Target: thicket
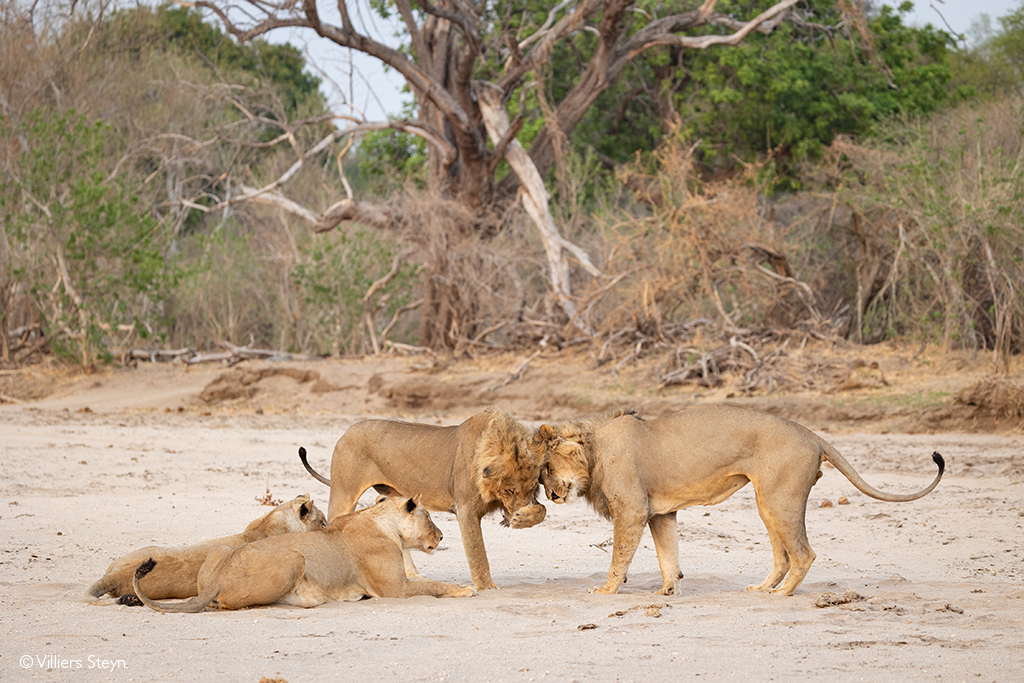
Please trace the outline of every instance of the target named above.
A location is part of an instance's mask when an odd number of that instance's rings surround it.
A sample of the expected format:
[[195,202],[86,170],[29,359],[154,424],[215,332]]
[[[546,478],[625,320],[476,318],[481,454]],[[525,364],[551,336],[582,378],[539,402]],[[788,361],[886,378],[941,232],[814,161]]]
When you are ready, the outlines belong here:
[[[306,149],[331,124],[325,101],[294,48],[261,43],[239,45],[186,10],[166,8],[29,18],[17,4],[0,0],[0,350],[4,363],[33,362],[50,353],[85,364],[116,360],[131,348],[211,348],[221,341],[308,354],[356,354],[426,344],[456,354],[526,344],[591,344],[599,363],[657,349],[664,353],[663,382],[713,382],[726,369],[742,370],[749,390],[774,387],[765,341],[845,338],[865,344],[901,337],[971,351],[992,351],[1003,367],[1024,348],[1024,235],[1020,77],[1007,56],[998,73],[1016,73],[1016,89],[986,90],[991,73],[977,67],[1012,53],[1014,22],[972,53],[951,53],[940,31],[905,29],[891,10],[870,17],[878,57],[868,53],[855,30],[796,41],[781,31],[716,63],[711,52],[694,52],[682,73],[704,82],[697,98],[668,97],[680,119],[667,121],[655,114],[666,88],[682,88],[662,70],[671,54],[638,66],[650,83],[621,110],[607,106],[567,144],[549,183],[555,198],[552,208],[563,234],[589,252],[606,277],[574,273],[578,315],[566,321],[548,292],[542,248],[522,215],[480,215],[428,195],[423,187],[423,149],[393,131],[365,138],[348,163],[337,146],[305,161],[292,182],[302,200],[321,206],[347,173],[353,186],[376,190],[414,219],[415,229],[391,232],[350,224],[322,235],[272,207],[250,202],[213,206],[223,167],[243,167],[255,188],[272,181],[297,162],[294,153],[267,144],[280,136],[306,136],[294,149]],[[802,100],[813,112],[780,105],[793,119],[774,122],[747,105],[771,89],[777,98],[800,99],[804,82],[841,81],[845,92]],[[645,138],[647,152],[631,156],[599,144],[611,126]],[[805,137],[792,137],[807,119],[819,121]],[[731,173],[716,173],[716,159],[730,159]],[[528,92],[522,106],[541,104]]]

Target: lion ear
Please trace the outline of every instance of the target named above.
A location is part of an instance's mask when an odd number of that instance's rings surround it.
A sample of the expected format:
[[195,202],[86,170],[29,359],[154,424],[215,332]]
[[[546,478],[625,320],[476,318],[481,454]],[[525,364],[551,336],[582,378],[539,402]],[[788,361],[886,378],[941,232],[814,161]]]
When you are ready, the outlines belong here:
[[414,512],[418,505],[418,497],[414,498],[411,498],[407,500],[405,507],[408,514]]
[[303,502],[299,509],[299,515],[300,519],[305,519],[310,512],[311,503],[307,502]]
[[538,429],[538,434],[540,438],[545,440],[553,438],[555,435],[554,429],[550,425],[544,424]]

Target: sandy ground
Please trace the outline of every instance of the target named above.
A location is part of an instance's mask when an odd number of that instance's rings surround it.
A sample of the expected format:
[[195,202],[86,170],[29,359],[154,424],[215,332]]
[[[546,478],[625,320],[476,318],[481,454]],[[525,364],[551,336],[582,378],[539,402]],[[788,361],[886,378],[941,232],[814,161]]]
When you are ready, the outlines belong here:
[[[44,400],[0,405],[0,583],[0,680],[229,680],[233,681],[351,679],[510,681],[629,681],[656,680],[1024,681],[1024,438],[1019,434],[915,434],[842,432],[826,435],[874,486],[894,491],[916,490],[933,477],[932,449],[947,457],[947,475],[934,493],[914,503],[888,504],[863,496],[836,471],[828,468],[811,495],[806,522],[817,561],[793,597],[768,596],[743,590],[762,579],[771,565],[770,547],[749,486],[718,507],[694,507],[678,514],[683,594],[666,598],[653,593],[662,584],[650,535],[646,534],[621,592],[615,596],[589,596],[587,588],[604,583],[612,526],[581,503],[548,507],[548,520],[532,529],[511,530],[485,518],[484,533],[497,590],[466,598],[379,599],[311,608],[276,607],[172,616],[140,608],[87,605],[82,594],[113,558],[145,544],[176,545],[234,533],[267,510],[255,500],[267,491],[282,501],[307,491],[326,509],[327,489],[304,474],[295,453],[304,444],[314,465],[326,472],[332,444],[356,419],[376,414],[412,417],[431,423],[456,423],[472,412],[466,407],[418,410],[380,391],[382,367],[363,364],[333,369],[327,393],[310,393],[312,384],[281,377],[265,379],[261,391],[224,406],[197,399],[219,371],[146,370],[74,380]],[[430,578],[469,583],[469,573],[453,514],[433,514],[446,539],[435,554],[415,554],[419,569]],[[817,608],[822,595],[852,590],[865,599]],[[537,416],[521,408],[514,412],[533,425]]]

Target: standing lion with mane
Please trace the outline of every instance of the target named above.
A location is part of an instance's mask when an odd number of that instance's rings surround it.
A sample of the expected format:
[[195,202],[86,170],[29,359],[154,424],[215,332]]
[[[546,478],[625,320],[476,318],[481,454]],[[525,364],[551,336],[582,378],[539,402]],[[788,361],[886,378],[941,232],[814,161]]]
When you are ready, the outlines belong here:
[[[371,487],[383,495],[419,496],[422,505],[430,511],[451,511],[456,515],[473,582],[478,591],[497,587],[491,577],[481,527],[481,517],[493,511],[502,510],[505,524],[514,528],[530,527],[544,520],[546,510],[537,500],[541,462],[529,448],[530,431],[504,411],[488,409],[455,426],[438,426],[379,419],[364,420],[352,425],[338,441],[333,452],[330,479],[323,477],[308,464],[304,447],[299,449],[300,459],[311,476],[331,487],[327,518],[328,523],[353,511],[361,495]],[[419,576],[406,548],[404,552],[406,572],[411,577]]]
[[821,475],[820,465],[827,460],[864,494],[881,501],[900,502],[914,501],[934,490],[945,467],[942,455],[932,453],[939,472],[929,486],[912,494],[890,494],[869,486],[835,448],[805,427],[766,412],[723,405],[705,405],[647,421],[628,411],[539,428],[530,446],[544,463],[542,480],[551,501],[564,504],[578,494],[584,497],[598,513],[613,521],[613,555],[607,583],[590,591],[613,595],[623,582],[646,525],[650,527],[663,577],[662,595],[678,594],[680,578],[675,512],[693,505],[718,505],[749,482],[754,486],[758,511],[768,531],[773,553],[773,567],[763,582],[748,589],[788,595],[803,581],[815,557],[808,542],[805,526],[806,503],[811,489]]

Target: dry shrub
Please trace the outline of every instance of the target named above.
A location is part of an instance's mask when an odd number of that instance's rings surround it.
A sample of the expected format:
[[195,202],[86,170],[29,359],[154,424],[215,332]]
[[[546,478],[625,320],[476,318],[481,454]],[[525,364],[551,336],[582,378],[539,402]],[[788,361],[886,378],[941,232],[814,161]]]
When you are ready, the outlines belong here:
[[775,225],[758,193],[756,178],[759,169],[751,165],[742,177],[718,183],[699,183],[693,169],[692,148],[682,136],[674,135],[656,152],[653,170],[634,164],[620,176],[623,182],[634,189],[638,201],[650,207],[651,215],[621,222],[607,230],[611,245],[605,266],[607,273],[632,273],[596,306],[589,322],[603,335],[611,335],[632,325],[650,338],[675,337],[704,321],[731,335],[762,327],[795,327],[820,321],[810,287],[796,278]]
[[856,321],[852,339],[877,340],[898,335],[913,335],[942,342],[948,348],[994,351],[1000,370],[1008,369],[1010,355],[1024,350],[1024,298],[1018,290],[1024,279],[1024,175],[1019,171],[1024,144],[1020,123],[1024,108],[1021,98],[1011,98],[963,106],[924,119],[894,123],[876,141],[861,144],[839,137],[830,149],[831,181],[837,188],[837,201],[853,212],[852,228],[858,243]]
[[999,417],[1024,417],[1024,383],[1007,377],[988,377],[962,390],[956,397],[955,402],[965,405],[973,406]]
[[402,240],[416,246],[417,252],[410,258],[422,262],[419,344],[423,346],[461,351],[485,344],[487,337],[508,340],[507,328],[520,316],[528,293],[521,271],[528,268],[532,248],[524,250],[515,233],[508,231],[497,232],[497,220],[476,215],[459,203],[410,193],[401,203],[404,226]]
[[802,329],[816,333],[823,323],[811,288],[799,279],[788,258],[783,234],[757,190],[758,167],[750,166],[742,177],[715,183],[701,183],[693,167],[693,147],[680,135],[671,135],[649,163],[638,161],[620,174],[620,182],[631,188],[645,216],[630,218],[606,227],[607,253],[604,270],[614,276],[611,282],[596,282],[583,297],[579,315],[595,329],[600,348],[598,363],[608,362],[616,347],[629,347],[628,354],[619,364],[654,346],[671,350],[659,374],[661,386],[686,382],[716,387],[725,372],[742,375],[744,389],[774,388],[789,381],[775,366],[775,355],[756,350],[766,344],[785,341],[773,329]]

